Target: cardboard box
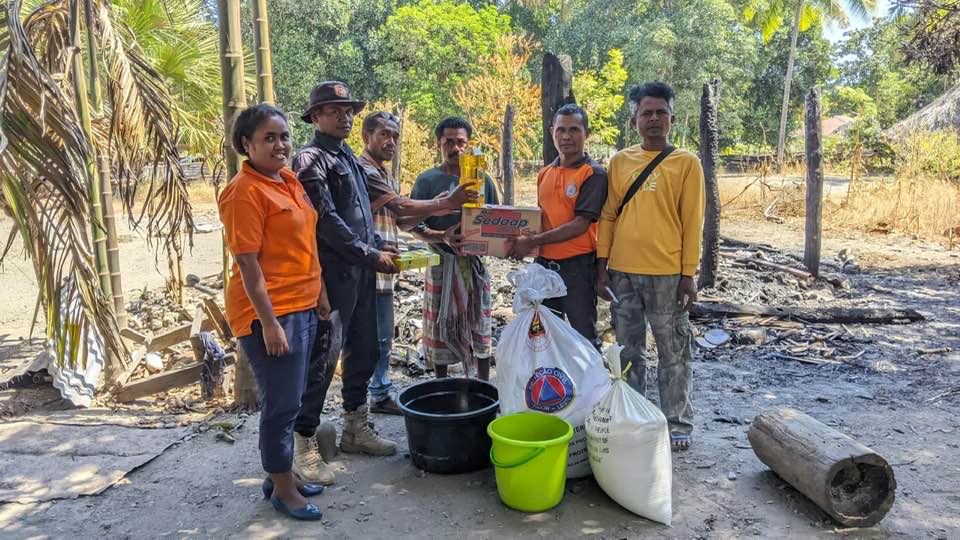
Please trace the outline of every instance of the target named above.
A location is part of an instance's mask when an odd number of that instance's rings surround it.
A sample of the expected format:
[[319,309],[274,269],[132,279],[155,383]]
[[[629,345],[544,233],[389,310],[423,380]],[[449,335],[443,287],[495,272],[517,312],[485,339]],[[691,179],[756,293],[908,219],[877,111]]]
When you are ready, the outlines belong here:
[[464,236],[463,253],[471,255],[486,255],[506,258],[508,249],[506,241],[521,235],[534,234],[541,232],[541,209],[535,208],[495,205],[485,205],[480,208],[463,207],[461,231]]

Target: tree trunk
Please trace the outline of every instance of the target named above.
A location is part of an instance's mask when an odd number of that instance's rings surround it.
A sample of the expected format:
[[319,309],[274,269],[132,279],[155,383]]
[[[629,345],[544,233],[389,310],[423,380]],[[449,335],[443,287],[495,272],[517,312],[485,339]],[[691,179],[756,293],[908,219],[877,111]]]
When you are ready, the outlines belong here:
[[797,47],[797,42],[801,17],[805,0],[797,0],[797,8],[792,28],[791,43],[788,56],[788,63],[784,88],[784,94],[782,103],[780,123],[778,135],[778,141],[776,163],[778,169],[781,169],[784,163],[785,149],[785,142],[790,93]]
[[558,157],[559,153],[554,145],[550,129],[557,110],[564,105],[570,103],[575,103],[572,87],[572,62],[569,56],[563,55],[558,57],[550,53],[545,53],[542,65],[541,90],[541,104],[543,135],[543,144],[542,157],[545,165],[549,164]]
[[[119,247],[114,206],[109,150],[95,144],[96,159],[103,220],[106,236],[107,259],[115,314],[120,329],[127,327],[127,317],[120,265]],[[102,90],[99,69],[98,42],[94,24],[92,0],[84,0],[84,13],[87,35],[87,49],[89,57],[89,75],[93,112],[98,115],[102,113]]]
[[[71,76],[74,89],[76,107],[81,126],[91,147],[95,144],[91,121],[87,82],[85,76],[81,45],[80,0],[72,0],[70,7],[70,20],[73,50],[71,68]],[[91,204],[91,231],[93,242],[95,260],[102,292],[107,298],[111,298],[111,289],[106,240],[101,203],[101,193],[95,160],[89,159],[87,164],[88,180],[88,192]]]
[[508,104],[505,111],[503,127],[502,146],[501,156],[503,176],[504,202],[505,205],[514,205],[514,175],[513,152],[513,128],[515,107],[511,104]]
[[254,23],[254,45],[256,52],[257,82],[257,93],[260,102],[274,105],[276,101],[273,78],[271,46],[269,24],[266,0],[251,0]]
[[[236,117],[246,106],[244,90],[243,56],[240,17],[240,0],[218,0],[218,18],[219,22],[225,138],[224,153],[227,178],[231,178],[236,175],[240,164],[239,156],[230,145],[231,135]],[[253,410],[259,407],[256,383],[246,357],[240,349],[235,370],[234,387],[234,405],[241,408]]]
[[391,170],[394,180],[399,187],[401,180],[402,155],[404,139],[405,110],[403,106],[398,106],[395,111],[395,115],[397,116],[399,132],[394,157],[391,163]]
[[700,159],[703,166],[706,202],[699,281],[699,288],[712,287],[716,281],[719,257],[720,200],[716,172],[716,165],[719,153],[717,100],[719,81],[715,79],[711,84],[704,84],[701,101],[700,130]]
[[822,138],[821,129],[821,104],[819,88],[813,88],[806,98],[805,139],[805,143],[807,174],[806,185],[804,264],[813,276],[818,276],[821,250],[823,174]]
[[758,458],[784,480],[811,500],[832,518],[845,527],[870,527],[882,520],[894,503],[896,488],[894,472],[886,460],[869,448],[801,412],[791,409],[784,408],[762,413],[754,418],[747,437]]

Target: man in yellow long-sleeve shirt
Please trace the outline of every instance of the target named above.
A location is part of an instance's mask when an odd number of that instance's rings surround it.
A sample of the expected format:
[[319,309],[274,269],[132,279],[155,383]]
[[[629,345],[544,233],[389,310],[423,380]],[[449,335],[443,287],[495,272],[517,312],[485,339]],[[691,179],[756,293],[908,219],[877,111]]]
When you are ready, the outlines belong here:
[[599,222],[597,291],[612,302],[612,312],[618,342],[624,346],[623,361],[632,363],[627,382],[642,395],[646,391],[646,322],[650,323],[658,351],[658,382],[661,408],[669,423],[672,448],[688,449],[693,425],[691,351],[691,335],[688,311],[696,298],[697,291],[694,279],[700,257],[704,204],[703,170],[695,154],[669,146],[668,138],[673,118],[674,92],[670,86],[660,81],[633,87],[628,95],[635,125],[644,143],[622,150],[611,159],[608,172],[608,196]]

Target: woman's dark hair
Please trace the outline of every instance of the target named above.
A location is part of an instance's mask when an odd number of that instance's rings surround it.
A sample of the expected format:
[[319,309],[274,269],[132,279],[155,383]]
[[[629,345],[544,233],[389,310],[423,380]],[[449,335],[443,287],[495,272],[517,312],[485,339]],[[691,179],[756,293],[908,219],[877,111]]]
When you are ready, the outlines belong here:
[[465,129],[468,135],[468,139],[472,137],[473,129],[469,122],[465,119],[460,117],[447,117],[440,121],[435,128],[435,134],[436,140],[440,140],[445,129]]
[[267,104],[259,104],[250,107],[241,112],[238,116],[235,122],[231,140],[233,148],[240,154],[246,156],[248,155],[243,146],[243,138],[252,139],[254,133],[261,123],[267,119],[276,116],[282,118],[286,123],[287,117],[281,110],[274,106]]
[[660,98],[667,102],[669,108],[672,114],[675,96],[675,92],[669,84],[659,81],[654,81],[635,86],[630,89],[628,96],[629,105],[631,114],[635,114],[637,108],[644,97]]

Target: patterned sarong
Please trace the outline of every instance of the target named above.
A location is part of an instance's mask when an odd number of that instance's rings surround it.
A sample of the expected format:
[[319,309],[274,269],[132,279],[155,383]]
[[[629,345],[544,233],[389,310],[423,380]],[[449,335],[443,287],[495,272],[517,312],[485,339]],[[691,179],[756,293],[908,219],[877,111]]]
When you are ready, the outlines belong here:
[[474,377],[476,373],[476,359],[490,358],[491,354],[491,309],[492,299],[489,275],[481,260],[473,256],[464,257],[443,253],[441,257],[441,264],[428,268],[426,272],[423,312],[424,326],[424,347],[428,367],[447,365],[463,362],[466,374]]

